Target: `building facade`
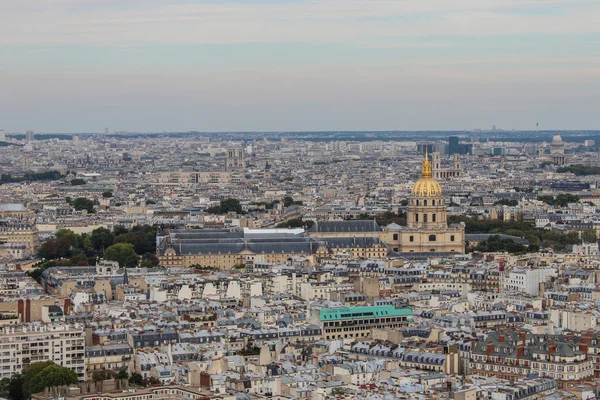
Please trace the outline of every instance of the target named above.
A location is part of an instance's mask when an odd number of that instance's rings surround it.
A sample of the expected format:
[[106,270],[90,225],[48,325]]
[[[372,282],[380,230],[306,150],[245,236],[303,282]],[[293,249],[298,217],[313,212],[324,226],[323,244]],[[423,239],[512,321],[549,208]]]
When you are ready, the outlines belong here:
[[459,224],[447,225],[447,209],[442,188],[432,175],[432,167],[427,152],[422,167],[422,176],[413,186],[409,200],[407,214],[407,227],[396,225],[387,227],[384,242],[403,253],[423,253],[427,252],[446,253],[463,253],[465,248],[464,226]]
[[23,368],[35,362],[51,361],[58,365],[72,369],[76,372],[80,380],[84,380],[84,354],[85,338],[83,328],[74,327],[66,325],[57,325],[47,324],[38,326],[32,325],[23,325],[12,327],[5,327],[0,333],[0,346],[2,354],[0,358],[0,377],[9,379],[13,374],[20,373]]

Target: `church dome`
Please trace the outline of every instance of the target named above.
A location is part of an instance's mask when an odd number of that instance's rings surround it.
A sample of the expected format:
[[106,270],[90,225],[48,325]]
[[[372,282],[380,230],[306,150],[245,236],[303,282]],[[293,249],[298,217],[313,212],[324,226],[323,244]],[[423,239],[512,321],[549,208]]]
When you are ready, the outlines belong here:
[[432,178],[432,174],[431,165],[428,158],[428,153],[426,152],[425,160],[422,165],[422,176],[414,185],[410,194],[414,197],[441,197],[443,194],[442,188],[436,180]]
[[553,137],[552,142],[552,144],[563,144],[563,141],[560,135],[558,133]]

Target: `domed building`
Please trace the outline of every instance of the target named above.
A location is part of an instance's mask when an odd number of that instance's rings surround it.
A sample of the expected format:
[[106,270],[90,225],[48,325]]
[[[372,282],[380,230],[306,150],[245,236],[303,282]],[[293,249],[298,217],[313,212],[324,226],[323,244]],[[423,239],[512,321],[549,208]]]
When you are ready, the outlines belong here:
[[414,184],[409,201],[407,213],[407,226],[403,227],[396,225],[392,227],[388,226],[386,241],[395,250],[402,253],[421,253],[425,252],[448,253],[454,252],[465,253],[465,243],[464,226],[460,224],[447,225],[447,208],[445,204],[445,198],[441,186],[432,176],[432,168],[427,152],[422,165],[421,178]]
[[566,158],[564,150],[564,143],[560,135],[556,133],[552,140],[550,152],[551,162],[556,165],[565,165],[566,161]]

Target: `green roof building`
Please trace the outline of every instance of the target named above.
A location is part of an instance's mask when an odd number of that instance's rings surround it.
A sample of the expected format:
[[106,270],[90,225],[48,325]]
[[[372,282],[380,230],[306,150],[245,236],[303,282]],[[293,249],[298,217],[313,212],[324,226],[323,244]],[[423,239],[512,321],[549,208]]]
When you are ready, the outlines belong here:
[[412,321],[412,310],[408,308],[396,308],[391,305],[384,305],[382,306],[364,306],[324,309],[319,310],[319,317],[324,338],[332,340],[370,338],[372,335],[372,329],[396,329],[405,326]]

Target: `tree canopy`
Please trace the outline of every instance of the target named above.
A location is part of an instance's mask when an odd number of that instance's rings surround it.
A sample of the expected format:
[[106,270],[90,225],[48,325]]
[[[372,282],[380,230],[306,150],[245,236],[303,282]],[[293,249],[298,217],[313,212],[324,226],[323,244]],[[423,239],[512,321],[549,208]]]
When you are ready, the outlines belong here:
[[72,200],[70,204],[73,208],[78,211],[86,210],[89,213],[93,213],[95,212],[94,208],[95,202],[92,200],[85,198],[82,197]]
[[573,164],[575,165],[564,166],[557,169],[557,173],[565,173],[569,172],[574,174],[577,176],[600,175],[600,166],[585,165],[579,164]]
[[29,389],[31,393],[37,393],[42,392],[45,388],[62,386],[66,385],[75,384],[78,382],[77,374],[71,369],[57,365],[48,365],[37,374],[31,378]]
[[500,205],[513,206],[517,206],[519,202],[515,199],[501,199],[494,202],[494,205]]
[[314,222],[310,220],[308,221],[304,221],[300,218],[294,218],[287,221],[282,222],[277,225],[277,228],[293,228],[304,227],[311,228],[314,223]]
[[570,203],[577,203],[581,199],[577,196],[569,193],[561,193],[555,196],[551,195],[547,195],[539,196],[538,200],[542,201],[550,205],[555,205],[563,207],[567,206]]
[[118,261],[120,267],[133,267],[137,266],[138,262],[138,257],[133,245],[130,243],[117,243],[107,248],[104,252],[105,259],[114,261]]
[[220,205],[219,211],[222,215],[223,214],[230,212],[235,212],[239,214],[242,212],[242,208],[239,200],[234,198],[226,198],[228,199],[221,200]]
[[563,250],[574,244],[582,244],[582,239],[578,231],[561,232],[556,230],[537,229],[533,224],[527,222],[521,221],[483,220],[474,219],[464,216],[451,216],[448,223],[457,223],[461,222],[465,223],[465,233],[500,233],[513,236],[522,237],[528,240],[530,244],[526,250],[531,252],[536,251],[541,247],[551,248],[558,251]]
[[71,180],[71,185],[75,186],[84,185],[87,183],[84,179],[83,179],[76,178]]

